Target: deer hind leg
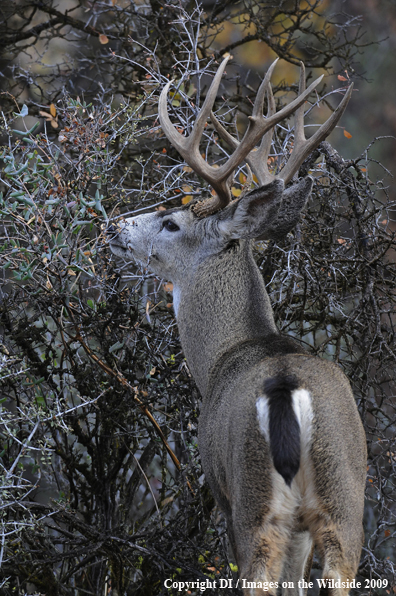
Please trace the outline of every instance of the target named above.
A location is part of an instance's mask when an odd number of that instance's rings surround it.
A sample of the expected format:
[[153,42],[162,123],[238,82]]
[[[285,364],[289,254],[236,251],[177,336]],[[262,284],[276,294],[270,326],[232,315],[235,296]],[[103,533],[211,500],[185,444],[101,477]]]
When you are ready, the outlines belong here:
[[[349,537],[345,526],[341,527],[331,524],[318,529],[315,533],[315,544],[318,550],[318,553],[323,565],[322,579],[331,581],[326,581],[326,585],[321,587],[319,592],[319,596],[348,596],[350,591],[347,587],[341,587],[355,578],[359,562],[362,543],[358,540],[353,541]],[[350,534],[356,537],[356,534],[351,530]],[[335,580],[333,586],[331,580]],[[337,586],[337,582],[342,585]]]
[[282,589],[282,596],[303,596],[307,593],[299,583],[302,580],[309,581],[310,572],[312,563],[313,551],[313,541],[309,531],[300,531],[292,534],[287,552],[282,575],[282,583],[288,585]]
[[277,588],[280,584],[280,579],[290,538],[291,532],[288,526],[278,520],[273,520],[267,523],[255,534],[250,551],[250,555],[245,563],[240,569],[240,580],[244,595],[249,596],[275,596],[278,592]]

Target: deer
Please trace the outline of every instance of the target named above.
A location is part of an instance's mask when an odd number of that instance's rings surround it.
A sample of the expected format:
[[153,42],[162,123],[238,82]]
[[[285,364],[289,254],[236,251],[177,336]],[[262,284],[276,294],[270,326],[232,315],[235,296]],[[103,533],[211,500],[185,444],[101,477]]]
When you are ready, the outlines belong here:
[[[140,214],[108,228],[111,251],[126,262],[138,262],[160,278],[173,283],[173,304],[183,351],[202,398],[198,429],[198,443],[204,474],[217,503],[225,516],[230,544],[237,563],[241,589],[246,596],[263,594],[305,595],[315,548],[323,568],[320,596],[346,596],[357,572],[363,541],[363,512],[367,454],[364,430],[348,379],[336,364],[308,353],[295,339],[279,333],[264,282],[251,250],[254,240],[279,240],[295,228],[313,187],[312,177],[297,179],[300,166],[337,125],[352,94],[352,84],[331,116],[308,140],[304,132],[304,104],[322,76],[306,88],[304,67],[301,63],[298,97],[277,112],[270,81],[276,61],[272,64],[258,89],[246,132],[240,142],[229,133],[211,112],[228,58],[224,59],[217,71],[189,136],[184,136],[173,126],[166,106],[171,80],[162,90],[159,101],[159,118],[164,135],[193,170],[213,187],[212,196],[177,207]],[[287,162],[278,174],[271,173],[268,164],[274,126],[294,113],[294,148]],[[210,166],[200,154],[199,145],[208,117],[221,138],[234,150],[221,167]],[[231,186],[234,173],[243,161],[258,179],[258,186],[232,201]],[[267,113],[263,114],[267,97]]]

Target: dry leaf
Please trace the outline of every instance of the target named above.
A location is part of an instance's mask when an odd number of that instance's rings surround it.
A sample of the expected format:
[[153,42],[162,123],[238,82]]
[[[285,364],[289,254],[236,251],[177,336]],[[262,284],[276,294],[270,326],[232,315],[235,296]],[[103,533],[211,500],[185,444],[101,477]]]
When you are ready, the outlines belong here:
[[339,244],[345,244],[346,242],[346,240],[341,238],[338,238],[337,240]]
[[338,75],[338,79],[341,81],[347,81],[348,79],[341,75]]
[[170,282],[166,283],[165,284],[164,282],[163,287],[166,292],[170,292],[173,291],[173,284]]
[[[52,114],[44,111],[39,111],[39,114],[44,117],[45,117],[47,122],[51,122],[50,123],[53,128],[58,128],[58,123],[57,118],[54,118]],[[54,105],[55,113],[56,115],[56,110]],[[50,105],[52,106],[53,104]],[[51,111],[51,106],[50,108]]]
[[349,139],[353,137],[352,136],[348,131],[344,130],[344,136]]
[[99,37],[99,42],[104,45],[108,43],[109,41],[108,37],[104,34],[100,34]]
[[363,167],[359,169],[363,172],[366,172],[367,171],[366,168]]
[[384,532],[385,537],[389,537],[391,535],[391,531],[388,529],[387,528]]
[[56,108],[54,104],[52,102],[50,105],[50,113],[54,119],[56,116]]

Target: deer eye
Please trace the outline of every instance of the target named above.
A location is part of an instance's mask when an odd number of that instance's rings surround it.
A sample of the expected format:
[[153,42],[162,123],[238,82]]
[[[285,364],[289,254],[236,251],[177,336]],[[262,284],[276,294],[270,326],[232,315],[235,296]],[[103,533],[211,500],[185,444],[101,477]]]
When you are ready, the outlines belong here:
[[164,228],[168,231],[173,232],[177,231],[180,229],[178,225],[176,224],[171,220],[166,220],[163,224],[163,228]]

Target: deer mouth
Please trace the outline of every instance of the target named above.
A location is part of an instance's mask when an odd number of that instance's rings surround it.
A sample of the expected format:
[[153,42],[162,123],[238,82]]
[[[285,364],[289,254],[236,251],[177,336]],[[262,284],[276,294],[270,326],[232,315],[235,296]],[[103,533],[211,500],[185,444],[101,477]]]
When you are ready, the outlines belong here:
[[108,242],[111,250],[116,256],[124,257],[127,252],[133,252],[131,246],[124,241],[122,237],[122,230],[118,229],[115,226],[111,225],[106,229],[106,234],[108,238]]

